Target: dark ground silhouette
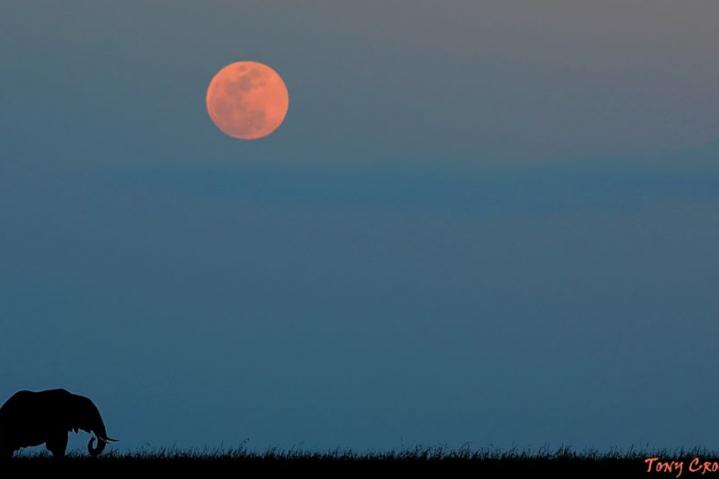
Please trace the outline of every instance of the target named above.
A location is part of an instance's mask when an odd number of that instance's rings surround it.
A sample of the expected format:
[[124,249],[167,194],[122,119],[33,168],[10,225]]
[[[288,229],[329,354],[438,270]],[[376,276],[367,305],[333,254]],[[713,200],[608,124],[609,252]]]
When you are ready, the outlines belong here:
[[350,451],[339,451],[323,453],[271,450],[262,454],[242,450],[220,453],[169,451],[139,454],[111,452],[102,456],[72,455],[62,460],[56,460],[48,455],[30,457],[22,456],[6,462],[5,466],[19,471],[64,470],[68,472],[79,471],[103,474],[121,471],[148,472],[154,470],[166,474],[209,473],[245,474],[249,472],[290,474],[327,472],[334,475],[352,473],[378,473],[427,474],[445,477],[447,473],[467,475],[471,477],[566,477],[584,478],[645,477],[669,478],[677,477],[677,469],[670,472],[656,470],[648,472],[647,458],[659,458],[663,461],[683,461],[683,472],[679,477],[719,477],[719,472],[690,471],[690,462],[698,458],[700,464],[717,460],[717,455],[701,451],[655,452],[621,452],[605,454],[591,452],[577,453],[565,448],[551,453],[495,452],[473,452],[466,450],[454,451],[435,448],[396,452],[357,454]]

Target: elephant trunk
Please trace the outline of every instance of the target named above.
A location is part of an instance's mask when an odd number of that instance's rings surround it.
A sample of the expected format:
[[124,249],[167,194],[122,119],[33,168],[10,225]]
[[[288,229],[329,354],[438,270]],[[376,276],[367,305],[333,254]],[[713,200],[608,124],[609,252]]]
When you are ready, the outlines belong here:
[[97,440],[97,446],[95,446],[95,437],[92,437],[88,443],[88,453],[92,456],[96,456],[102,453],[105,448],[107,444],[107,435],[105,426],[98,413],[97,422],[92,429],[92,433],[96,436]]
[[88,443],[88,451],[91,456],[96,456],[102,453],[108,443],[100,437],[97,438],[97,445],[98,446],[94,447],[95,437],[92,437]]

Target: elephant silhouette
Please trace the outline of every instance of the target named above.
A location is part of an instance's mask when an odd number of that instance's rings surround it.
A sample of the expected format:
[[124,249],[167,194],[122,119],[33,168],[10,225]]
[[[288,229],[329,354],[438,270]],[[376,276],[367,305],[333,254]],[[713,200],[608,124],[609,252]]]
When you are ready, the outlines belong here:
[[[82,430],[95,435],[88,442],[88,451],[91,456],[97,456],[103,451],[107,443],[115,440],[107,437],[106,429],[98,408],[89,398],[71,393],[63,388],[36,392],[23,390],[16,393],[7,400],[0,409],[0,458],[8,458],[21,448],[44,444],[56,459],[64,457],[68,440],[68,432]],[[94,445],[97,437],[97,446]]]

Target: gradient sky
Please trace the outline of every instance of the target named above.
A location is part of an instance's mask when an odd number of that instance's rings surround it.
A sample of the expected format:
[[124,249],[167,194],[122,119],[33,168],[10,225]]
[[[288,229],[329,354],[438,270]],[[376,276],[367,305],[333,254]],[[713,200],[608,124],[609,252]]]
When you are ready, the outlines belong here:
[[[718,4],[715,0],[497,1],[220,1],[17,1],[0,6],[0,365],[1,400],[18,390],[64,387],[95,399],[119,448],[224,446],[381,449],[427,445],[486,447],[719,447],[716,366],[719,359],[719,119]],[[234,140],[221,134],[208,119],[203,98],[210,78],[224,65],[239,60],[263,61],[283,75],[291,96],[286,123],[272,136],[254,143]]]

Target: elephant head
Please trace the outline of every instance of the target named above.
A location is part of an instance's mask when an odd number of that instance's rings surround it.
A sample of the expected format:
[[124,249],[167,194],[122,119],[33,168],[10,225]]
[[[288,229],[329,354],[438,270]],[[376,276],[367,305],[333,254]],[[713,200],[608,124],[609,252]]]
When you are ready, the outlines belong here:
[[[90,455],[96,456],[102,453],[107,443],[117,441],[114,439],[108,438],[105,426],[102,418],[98,409],[92,401],[86,397],[72,394],[69,399],[67,407],[67,417],[68,419],[67,430],[74,430],[76,433],[78,429],[85,431],[94,435],[88,442],[88,451]],[[94,445],[97,440],[97,446]]]

